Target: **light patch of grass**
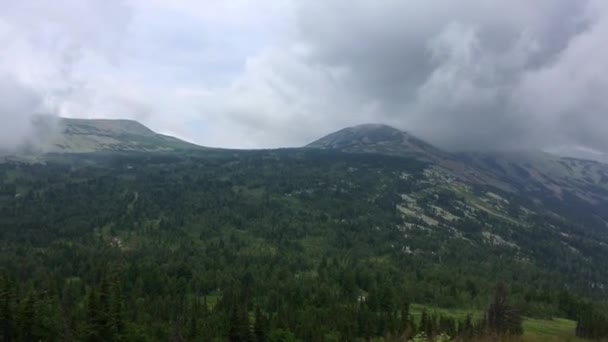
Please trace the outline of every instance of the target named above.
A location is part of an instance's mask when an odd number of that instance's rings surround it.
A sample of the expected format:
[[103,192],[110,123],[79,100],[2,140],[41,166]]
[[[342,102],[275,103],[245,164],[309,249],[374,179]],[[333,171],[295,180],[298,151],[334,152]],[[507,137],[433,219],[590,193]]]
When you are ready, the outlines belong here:
[[575,334],[576,322],[564,319],[558,319],[546,320],[526,318],[524,321],[524,335],[522,340],[531,342],[540,341],[585,341],[587,340],[576,337]]
[[417,304],[412,304],[410,307],[410,314],[418,321],[421,315],[422,311],[426,309],[427,314],[435,314],[447,316],[451,317],[457,320],[464,320],[468,314],[472,316],[470,317],[474,320],[480,319],[483,314],[481,311],[473,309],[468,310],[466,309],[449,309],[430,306]]
[[19,176],[19,172],[15,170],[7,170],[5,173],[5,178],[7,182],[12,183],[13,183],[17,180]]
[[[552,319],[542,319],[524,318],[523,326],[524,328],[524,335],[514,341],[529,342],[548,342],[553,341],[576,342],[589,341],[575,336],[576,321],[558,318]],[[439,314],[451,317],[460,321],[465,319],[467,315],[471,315],[473,321],[480,319],[484,315],[482,311],[473,309],[469,310],[465,309],[449,309],[417,304],[412,304],[410,308],[410,314],[418,324],[422,312],[425,308],[428,314]]]

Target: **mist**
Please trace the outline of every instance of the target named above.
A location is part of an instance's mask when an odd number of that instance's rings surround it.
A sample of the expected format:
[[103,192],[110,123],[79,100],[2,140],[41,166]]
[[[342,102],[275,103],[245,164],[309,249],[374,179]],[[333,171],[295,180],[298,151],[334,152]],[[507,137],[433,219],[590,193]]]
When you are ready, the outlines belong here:
[[61,0],[50,2],[28,1],[0,1],[0,43],[3,47],[3,52],[0,56],[0,149],[9,150],[38,140],[33,122],[40,116],[50,117],[87,115],[93,108],[75,105],[89,101],[98,91],[89,87],[90,74],[84,71],[92,63],[118,63],[120,59],[120,40],[130,20],[130,8],[121,0],[83,2],[72,0]]

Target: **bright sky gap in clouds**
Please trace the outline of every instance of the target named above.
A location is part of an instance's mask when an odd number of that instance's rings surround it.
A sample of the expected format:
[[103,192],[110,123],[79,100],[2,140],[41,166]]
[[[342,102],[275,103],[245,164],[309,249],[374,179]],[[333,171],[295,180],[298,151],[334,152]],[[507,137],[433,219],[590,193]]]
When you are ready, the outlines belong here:
[[333,130],[360,123],[375,122],[391,124],[447,149],[458,150],[490,148],[551,148],[574,147],[590,151],[608,152],[608,45],[608,6],[604,0],[458,0],[342,0],[302,1],[290,0],[230,1],[92,0],[22,1],[0,0],[0,42],[4,48],[0,58],[0,145],[12,146],[28,135],[30,116],[38,113],[87,118],[133,118],[156,130],[209,146],[249,148],[301,146]]

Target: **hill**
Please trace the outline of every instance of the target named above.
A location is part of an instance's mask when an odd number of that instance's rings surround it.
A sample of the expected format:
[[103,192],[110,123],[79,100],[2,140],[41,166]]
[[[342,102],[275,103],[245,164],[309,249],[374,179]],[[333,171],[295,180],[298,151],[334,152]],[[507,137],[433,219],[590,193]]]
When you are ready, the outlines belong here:
[[[408,133],[386,125],[366,124],[347,128],[328,135],[306,146],[307,148],[328,149],[351,153],[375,153],[398,156],[407,156],[428,162],[436,170],[444,175],[458,179],[466,183],[493,187],[509,192],[516,192],[533,197],[540,201],[551,201],[577,207],[583,206],[600,207],[608,202],[608,165],[594,161],[573,158],[561,157],[540,151],[494,151],[459,153],[449,153],[441,150]],[[602,220],[608,222],[608,213],[603,212],[594,214],[601,216]]]
[[34,122],[34,128],[36,132],[36,139],[29,144],[28,149],[32,151],[60,153],[85,153],[105,151],[113,151],[150,152],[169,151],[200,148],[199,146],[168,136],[156,133],[138,122],[131,120],[89,119],[78,119],[38,117]]
[[354,153],[376,153],[400,156],[414,156],[424,160],[435,161],[441,160],[450,157],[435,147],[407,133],[387,125],[377,124],[365,124],[346,128],[330,134],[315,141],[307,145],[306,148],[330,149]]

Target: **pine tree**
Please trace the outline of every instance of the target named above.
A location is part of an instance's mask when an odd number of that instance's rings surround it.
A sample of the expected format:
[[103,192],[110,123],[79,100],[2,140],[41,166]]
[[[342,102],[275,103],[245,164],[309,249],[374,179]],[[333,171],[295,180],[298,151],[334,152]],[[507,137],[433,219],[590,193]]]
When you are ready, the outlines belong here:
[[375,323],[375,318],[374,314],[370,309],[366,302],[359,305],[358,316],[359,335],[363,337],[367,340],[371,339],[374,334],[375,330],[374,321]]
[[36,330],[35,327],[38,317],[36,316],[36,312],[35,307],[37,294],[35,290],[30,290],[30,291],[21,302],[20,305],[18,321],[19,323],[19,340],[28,341],[33,341],[37,340],[41,337],[35,335]]
[[400,329],[402,333],[406,331],[409,327],[409,317],[410,305],[407,301],[402,305],[400,313]]
[[103,335],[102,314],[99,296],[96,289],[94,287],[89,289],[86,299],[86,322],[87,324],[84,332],[83,333],[85,340],[91,342],[98,342],[104,341]]
[[432,332],[431,329],[430,318],[427,313],[425,308],[423,309],[420,320],[419,328],[418,331],[423,332],[424,332],[426,336],[431,336]]
[[201,309],[199,299],[195,298],[194,302],[193,302],[187,318],[187,337],[192,340],[199,336],[199,318]]
[[465,319],[459,326],[459,328],[458,335],[463,337],[463,338],[467,339],[472,337],[474,333],[474,328],[472,323],[472,319],[470,314],[468,314]]
[[267,317],[263,314],[258,306],[256,306],[255,315],[254,329],[255,341],[260,342],[266,341],[269,331],[269,322]]
[[59,306],[59,300],[52,292],[38,292],[37,297],[34,298],[33,309],[36,318],[32,328],[32,336],[39,340],[42,339],[46,341],[55,341],[60,339],[63,328]]
[[245,342],[250,341],[250,327],[248,313],[246,307],[237,304],[232,307],[230,316],[229,337],[230,342]]
[[14,323],[15,317],[14,308],[16,297],[13,287],[7,275],[0,275],[0,321],[2,332],[2,340],[8,342],[13,341],[15,331]]
[[499,283],[496,287],[492,303],[490,305],[487,311],[487,327],[490,333],[498,335],[521,335],[523,332],[522,320],[521,316],[517,310],[507,304],[507,294],[508,294],[505,284]]
[[122,291],[121,293],[120,285],[118,279],[114,277],[109,284],[109,301],[107,309],[107,327],[111,334],[114,338],[119,335],[123,333],[124,329],[123,304]]
[[110,285],[108,280],[105,274],[102,278],[101,283],[99,290],[98,304],[99,306],[99,313],[98,317],[99,321],[99,330],[101,337],[105,340],[111,340],[114,335],[112,328],[110,316],[111,316],[111,294]]

